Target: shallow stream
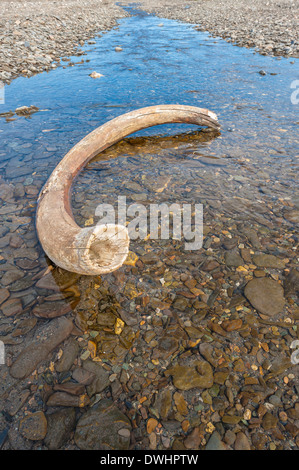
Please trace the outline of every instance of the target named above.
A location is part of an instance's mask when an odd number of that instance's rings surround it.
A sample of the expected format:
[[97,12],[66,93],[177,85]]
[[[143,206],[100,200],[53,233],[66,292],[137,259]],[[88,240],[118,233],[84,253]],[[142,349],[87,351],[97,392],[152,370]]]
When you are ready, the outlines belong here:
[[[91,359],[104,365],[113,376],[109,383],[120,383],[119,395],[115,389],[106,393],[115,400],[124,393],[133,400],[154,394],[153,389],[166,387],[169,380],[163,373],[178,354],[192,358],[200,341],[215,342],[224,350],[223,366],[233,371],[237,355],[242,355],[249,326],[245,316],[259,316],[243,295],[244,285],[253,278],[255,269],[279,283],[297,262],[299,208],[298,175],[298,105],[292,103],[292,82],[297,79],[298,60],[263,56],[236,46],[197,30],[196,26],[159,18],[131,8],[131,17],[120,20],[118,27],[96,38],[84,46],[84,55],[63,60],[56,69],[27,79],[20,77],[5,88],[5,104],[0,105],[0,113],[6,113],[22,106],[35,105],[40,110],[29,117],[15,115],[0,116],[0,275],[0,338],[7,346],[8,356],[14,358],[33,339],[37,337],[49,320],[66,313],[82,331],[78,335],[78,364]],[[142,131],[109,149],[92,161],[76,180],[73,190],[73,210],[77,222],[83,226],[96,223],[95,209],[101,203],[115,204],[119,196],[126,196],[128,203],[156,203],[203,204],[204,228],[204,244],[202,249],[194,252],[184,250],[184,240],[138,240],[131,243],[132,253],[126,265],[114,274],[98,277],[76,276],[54,267],[44,255],[35,234],[35,213],[38,194],[54,168],[71,147],[92,130],[120,114],[145,106],[173,103],[204,107],[216,112],[221,126],[220,132],[212,132],[185,125],[166,125]],[[232,340],[220,335],[207,322],[211,319],[216,322],[238,319],[243,321],[243,336],[234,331]],[[63,378],[46,364],[34,378],[40,386],[71,379],[71,372],[65,371]],[[285,262],[285,267],[257,266],[251,257],[256,253],[269,254]],[[274,346],[273,356],[280,350],[289,358],[289,344],[298,331],[294,328],[282,335],[283,346]],[[280,319],[290,317],[293,326],[295,302],[292,296]],[[228,359],[226,347],[233,353],[232,342],[240,348]],[[94,70],[104,76],[95,80],[88,75]],[[105,391],[98,392],[91,400],[100,400]],[[244,373],[235,380],[241,388]],[[12,383],[0,383],[4,392]],[[130,373],[127,382],[123,377],[124,370]],[[189,397],[194,405],[199,398]],[[32,410],[40,409],[37,401]]]

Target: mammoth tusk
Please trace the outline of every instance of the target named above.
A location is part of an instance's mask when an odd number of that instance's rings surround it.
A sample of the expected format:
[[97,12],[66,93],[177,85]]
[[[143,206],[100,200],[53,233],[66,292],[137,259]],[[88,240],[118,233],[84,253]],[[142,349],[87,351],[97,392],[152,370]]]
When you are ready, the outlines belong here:
[[87,275],[95,275],[111,272],[121,267],[127,256],[129,249],[129,235],[126,227],[121,225],[108,224],[82,228],[77,225],[73,217],[70,202],[70,192],[73,179],[78,173],[93,157],[130,134],[149,127],[169,123],[186,123],[218,129],[219,127],[216,114],[206,109],[182,105],[162,105],[143,108],[122,115],[106,123],[93,131],[85,137],[70,150],[56,167],[43,188],[39,196],[36,219],[37,233],[41,244],[46,254],[56,265],[69,271]]

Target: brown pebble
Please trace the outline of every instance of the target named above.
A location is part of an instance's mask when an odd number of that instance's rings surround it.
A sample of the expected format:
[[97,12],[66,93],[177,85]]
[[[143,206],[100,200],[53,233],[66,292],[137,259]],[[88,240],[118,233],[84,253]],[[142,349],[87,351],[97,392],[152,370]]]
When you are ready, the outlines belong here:
[[153,418],[149,418],[149,419],[147,423],[147,433],[150,434],[153,432],[158,424],[158,421],[157,420]]
[[192,432],[188,435],[184,441],[184,446],[188,449],[197,450],[203,438],[203,434],[201,432],[199,427],[195,427]]
[[249,441],[247,437],[243,432],[238,432],[240,433],[237,433],[235,442],[234,447],[235,450],[251,450]]
[[228,332],[240,329],[241,328],[243,323],[241,319],[237,319],[233,320],[227,320],[223,322],[222,322],[221,326]]
[[9,317],[12,316],[17,315],[21,313],[23,308],[22,307],[22,303],[20,299],[16,298],[14,299],[10,299],[3,303],[1,307],[1,309],[4,315]]
[[19,432],[27,439],[36,441],[44,439],[46,435],[47,431],[47,421],[43,411],[39,411],[28,415],[20,421],[19,428]]
[[72,395],[83,395],[85,392],[85,386],[82,384],[78,384],[70,382],[68,382],[64,384],[55,384],[54,386],[54,390],[56,391],[60,391],[68,393]]

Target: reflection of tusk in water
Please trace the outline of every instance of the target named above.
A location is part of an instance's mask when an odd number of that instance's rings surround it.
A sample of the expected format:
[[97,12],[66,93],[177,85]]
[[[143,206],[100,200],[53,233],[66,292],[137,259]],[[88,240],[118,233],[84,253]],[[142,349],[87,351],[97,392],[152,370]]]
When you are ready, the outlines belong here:
[[39,195],[36,221],[37,233],[44,251],[55,264],[69,271],[89,275],[93,275],[111,272],[119,268],[124,262],[127,256],[129,248],[129,236],[126,227],[119,225],[109,224],[83,228],[78,226],[73,217],[70,204],[70,190],[74,178],[81,169],[95,156],[100,152],[111,146],[128,135],[148,127],[169,123],[187,123],[219,129],[219,125],[215,114],[208,110],[184,105],[161,105],[139,109],[120,116],[99,127],[89,134],[73,147],[56,167]]

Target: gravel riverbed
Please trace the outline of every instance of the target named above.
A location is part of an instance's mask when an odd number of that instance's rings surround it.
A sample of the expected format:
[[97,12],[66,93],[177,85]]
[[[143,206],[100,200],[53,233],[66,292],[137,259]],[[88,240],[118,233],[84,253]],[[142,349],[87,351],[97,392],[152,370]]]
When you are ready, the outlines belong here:
[[200,29],[209,31],[213,35],[221,37],[240,46],[254,48],[259,52],[265,55],[299,57],[298,23],[299,13],[299,2],[287,0],[270,0],[266,2],[261,0],[240,0],[236,1],[232,0],[212,0],[183,2],[179,0],[141,0],[142,9],[154,13],[158,16],[198,24]]
[[11,1],[3,0],[0,5],[0,81],[8,83],[19,75],[29,77],[39,72],[57,67],[61,57],[73,55],[82,55],[81,47],[96,34],[110,29],[117,24],[117,19],[128,15],[123,9],[106,0],[65,0],[59,1],[47,0],[35,1],[37,0],[25,1],[17,0]]
[[[51,0],[30,1],[14,0],[2,0],[0,7],[0,81],[7,84],[20,75],[28,77],[45,70],[50,70],[58,66],[62,57],[83,54],[81,48],[86,42],[102,32],[115,26],[118,19],[128,15],[125,10],[110,0],[63,0],[59,2]],[[199,29],[210,31],[214,36],[219,36],[240,46],[255,48],[259,53],[280,56],[299,57],[298,27],[298,2],[283,0],[272,0],[265,2],[254,0],[249,3],[244,0],[236,2],[229,0],[218,1],[214,0],[183,2],[179,0],[170,1],[142,0],[138,4],[141,8],[162,17],[198,24]]]

